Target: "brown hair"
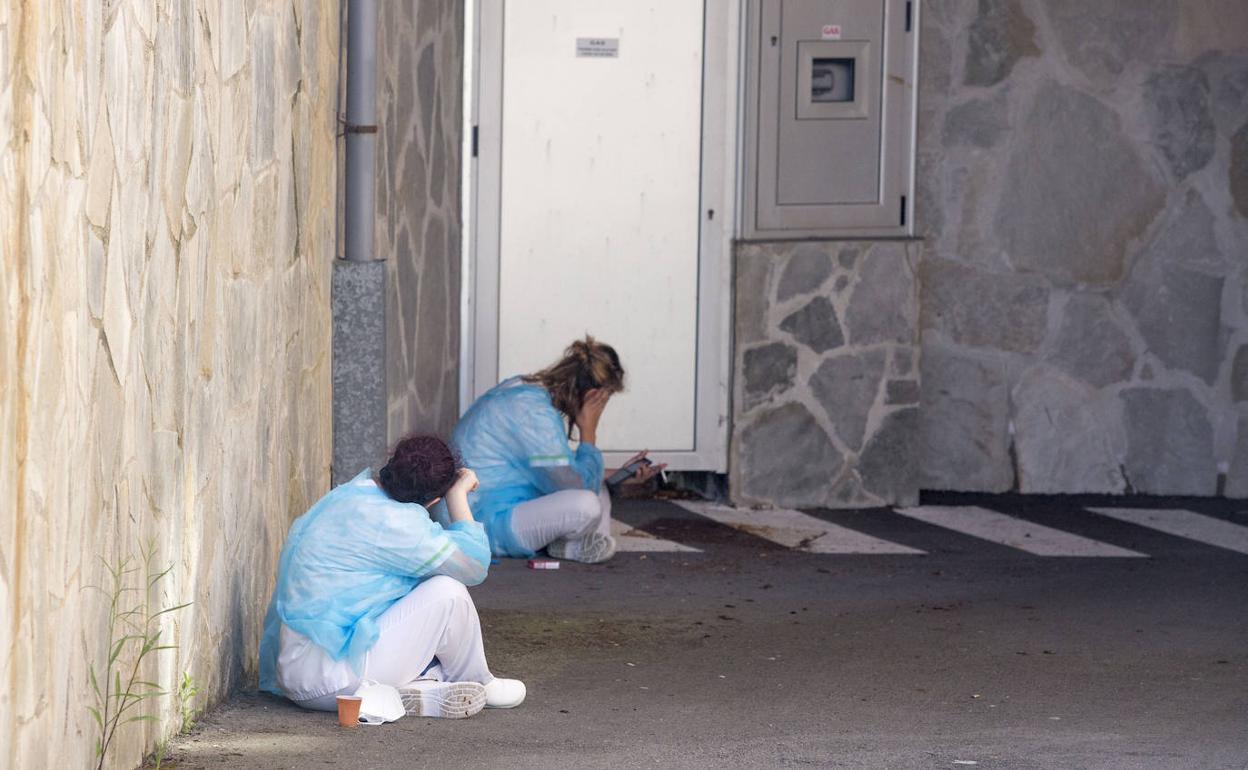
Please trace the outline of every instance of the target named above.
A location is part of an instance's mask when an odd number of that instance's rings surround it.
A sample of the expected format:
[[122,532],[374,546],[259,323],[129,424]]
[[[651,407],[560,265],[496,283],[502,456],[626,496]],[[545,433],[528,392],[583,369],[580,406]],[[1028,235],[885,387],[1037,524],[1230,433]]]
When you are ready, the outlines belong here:
[[542,385],[550,394],[554,406],[572,422],[581,408],[584,395],[588,390],[599,388],[615,393],[623,390],[625,374],[616,351],[610,346],[588,335],[582,340],[576,340],[567,348],[559,361],[535,373],[524,377],[526,381]]
[[460,464],[451,449],[440,438],[424,435],[414,435],[405,438],[399,442],[387,464],[380,471],[378,477],[380,486],[389,497],[399,502],[427,505],[434,499],[444,496],[457,477]]

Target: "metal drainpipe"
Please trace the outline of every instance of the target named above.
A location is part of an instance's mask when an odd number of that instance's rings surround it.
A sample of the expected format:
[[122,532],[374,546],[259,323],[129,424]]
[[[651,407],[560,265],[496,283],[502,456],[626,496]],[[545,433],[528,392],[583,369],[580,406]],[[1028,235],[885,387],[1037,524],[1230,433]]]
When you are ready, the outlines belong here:
[[347,0],[345,37],[347,46],[344,191],[343,258],[335,260],[332,276],[331,299],[333,320],[331,376],[332,394],[332,440],[331,483],[340,484],[383,459],[388,439],[386,361],[386,262],[377,258],[374,247],[377,83],[377,5],[375,0]]
[[374,225],[376,133],[377,10],[375,0],[348,0],[348,28],[345,143],[346,147],[345,178],[344,259],[353,262],[374,262]]

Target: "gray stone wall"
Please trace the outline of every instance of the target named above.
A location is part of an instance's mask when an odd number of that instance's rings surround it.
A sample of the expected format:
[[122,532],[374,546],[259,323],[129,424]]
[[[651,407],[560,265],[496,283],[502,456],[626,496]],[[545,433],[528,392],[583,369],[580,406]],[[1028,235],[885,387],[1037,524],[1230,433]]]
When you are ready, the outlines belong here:
[[1248,106],[1248,6],[1241,2],[1153,0],[933,0],[924,5],[921,52],[917,217],[926,252],[922,270],[922,338],[921,481],[923,488],[1051,493],[1217,494],[1221,470],[1226,494],[1248,496]]
[[387,261],[387,357],[388,427],[390,444],[413,430],[448,435],[458,416],[458,382],[461,222],[460,214],[462,118],[463,0],[422,0],[379,4],[378,65],[379,142],[378,149],[376,254]]
[[855,507],[915,503],[918,491],[918,412],[919,392],[917,273],[921,248],[917,242],[799,242],[738,244],[736,254],[734,421],[730,465],[730,494],[739,505]]

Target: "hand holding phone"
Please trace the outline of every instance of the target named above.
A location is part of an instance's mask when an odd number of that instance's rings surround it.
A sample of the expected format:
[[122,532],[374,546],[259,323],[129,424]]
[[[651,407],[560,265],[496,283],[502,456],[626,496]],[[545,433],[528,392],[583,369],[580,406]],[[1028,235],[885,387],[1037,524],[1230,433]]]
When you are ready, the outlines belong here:
[[608,486],[615,486],[634,476],[640,468],[651,465],[652,461],[644,457],[640,457],[635,459],[619,469],[605,480]]

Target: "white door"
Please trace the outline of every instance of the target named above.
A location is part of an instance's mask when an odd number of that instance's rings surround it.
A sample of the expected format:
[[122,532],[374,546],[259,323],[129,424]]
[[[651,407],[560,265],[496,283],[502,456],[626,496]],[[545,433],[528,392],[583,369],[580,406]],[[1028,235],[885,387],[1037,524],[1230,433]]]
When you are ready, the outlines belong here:
[[535,371],[556,360],[569,342],[588,333],[616,347],[627,373],[627,391],[611,401],[598,434],[609,463],[644,447],[676,468],[723,470],[725,463],[727,333],[727,259],[732,205],[725,167],[732,168],[726,135],[730,129],[725,60],[730,25],[724,5],[712,15],[702,0],[488,0],[480,6],[477,169],[475,188],[471,394],[474,398],[508,376]]

